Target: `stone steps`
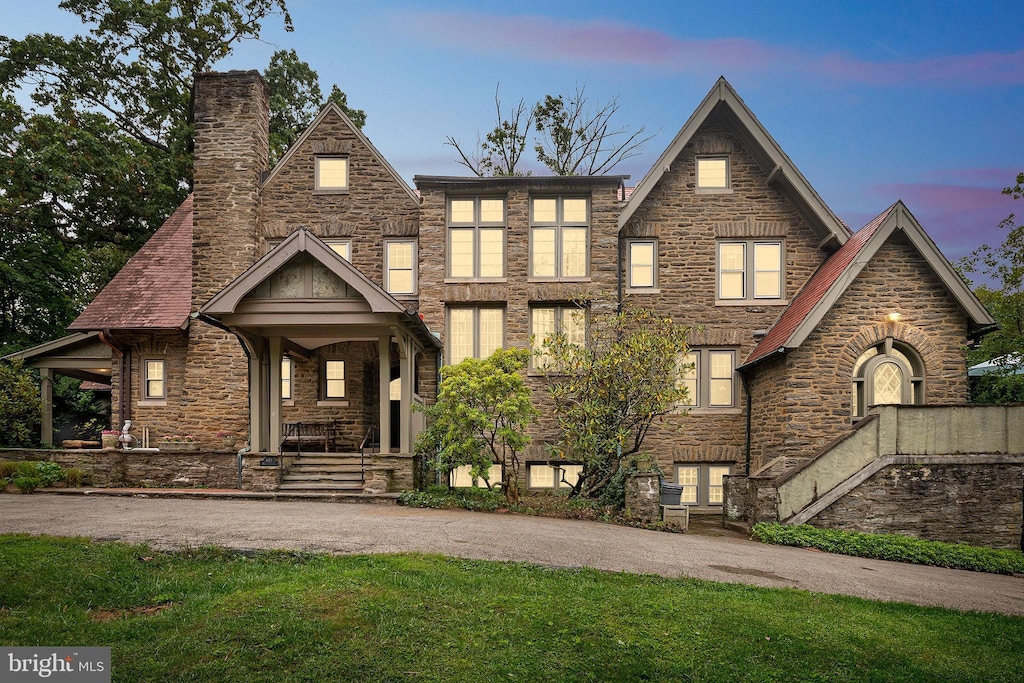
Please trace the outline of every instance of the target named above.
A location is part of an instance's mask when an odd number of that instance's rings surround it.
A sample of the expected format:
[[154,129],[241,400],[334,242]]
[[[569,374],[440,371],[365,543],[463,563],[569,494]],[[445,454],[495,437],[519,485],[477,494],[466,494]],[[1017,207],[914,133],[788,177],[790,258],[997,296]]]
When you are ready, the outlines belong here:
[[312,482],[282,482],[278,488],[278,492],[287,492],[291,493],[302,492],[314,492],[323,493],[327,492],[348,493],[363,493],[363,484],[360,480],[351,482],[332,482],[328,483]]
[[363,479],[362,460],[358,454],[346,453],[344,454],[321,454],[301,455],[284,471],[278,490],[291,492],[300,491],[331,492],[362,492],[364,483]]

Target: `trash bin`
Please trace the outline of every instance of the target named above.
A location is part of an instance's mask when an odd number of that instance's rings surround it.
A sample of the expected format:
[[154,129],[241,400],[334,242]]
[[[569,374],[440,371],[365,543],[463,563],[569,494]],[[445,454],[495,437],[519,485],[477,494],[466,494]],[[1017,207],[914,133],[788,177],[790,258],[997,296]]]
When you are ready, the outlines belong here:
[[683,486],[681,485],[666,483],[662,482],[660,489],[660,505],[673,505],[678,506],[680,503]]

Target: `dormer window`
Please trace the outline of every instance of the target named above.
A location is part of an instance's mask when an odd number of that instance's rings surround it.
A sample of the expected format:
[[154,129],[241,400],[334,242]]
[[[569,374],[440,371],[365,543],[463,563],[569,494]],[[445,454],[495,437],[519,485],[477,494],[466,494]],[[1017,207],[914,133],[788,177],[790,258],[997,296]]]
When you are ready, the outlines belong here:
[[711,192],[727,192],[731,190],[731,182],[728,156],[709,156],[696,158],[696,187],[698,191]]
[[349,191],[349,160],[347,156],[316,156],[315,161],[315,192],[320,193],[344,193]]

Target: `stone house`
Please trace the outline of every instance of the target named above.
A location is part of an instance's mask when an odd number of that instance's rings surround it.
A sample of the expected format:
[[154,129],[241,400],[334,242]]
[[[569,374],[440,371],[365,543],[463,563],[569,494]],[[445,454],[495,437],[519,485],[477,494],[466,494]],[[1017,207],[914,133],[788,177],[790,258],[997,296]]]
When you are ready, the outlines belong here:
[[[725,501],[724,475],[746,475],[777,461],[809,459],[881,404],[948,405],[967,401],[964,350],[995,323],[900,201],[855,233],[836,217],[724,78],[718,81],[641,182],[628,190],[626,176],[489,178],[416,176],[414,191],[338,108],[329,103],[274,168],[269,170],[267,88],[256,71],[202,74],[196,80],[195,191],[69,328],[76,333],[96,333],[110,348],[114,422],[130,419],[154,441],[161,435],[191,433],[206,448],[215,448],[224,432],[239,435],[252,454],[267,456],[324,438],[327,451],[352,454],[375,443],[372,466],[387,470],[392,489],[413,482],[412,442],[421,426],[413,405],[434,399],[439,366],[506,346],[524,346],[554,329],[577,333],[585,315],[571,303],[583,296],[595,310],[629,304],[651,308],[694,326],[685,380],[691,401],[650,433],[645,444],[670,479],[682,485],[684,503],[719,510]],[[559,467],[572,477],[574,464],[552,462],[545,447],[554,427],[542,420],[527,458],[526,483],[531,490],[557,487]],[[306,453],[273,466],[282,487],[345,486],[322,468],[312,481],[296,477]],[[536,398],[544,401],[539,377],[530,376]]]

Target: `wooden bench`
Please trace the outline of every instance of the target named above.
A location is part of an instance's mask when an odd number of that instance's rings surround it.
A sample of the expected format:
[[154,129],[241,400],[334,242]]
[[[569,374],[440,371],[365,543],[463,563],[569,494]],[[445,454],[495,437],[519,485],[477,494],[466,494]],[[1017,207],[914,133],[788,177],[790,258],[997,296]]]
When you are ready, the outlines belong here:
[[315,447],[325,453],[329,451],[334,432],[333,422],[286,422],[283,426],[283,434],[279,450],[282,454],[286,449],[290,451],[292,446],[297,453]]

